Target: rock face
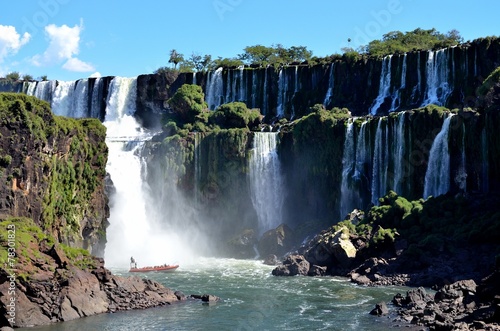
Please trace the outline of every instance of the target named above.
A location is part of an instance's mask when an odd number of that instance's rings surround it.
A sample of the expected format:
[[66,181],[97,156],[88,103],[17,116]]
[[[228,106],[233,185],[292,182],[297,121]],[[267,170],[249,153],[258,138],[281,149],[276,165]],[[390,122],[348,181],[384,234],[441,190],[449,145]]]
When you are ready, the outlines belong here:
[[276,276],[286,276],[307,275],[310,268],[310,263],[301,255],[290,255],[285,258],[282,265],[277,267],[273,269],[272,274]]
[[53,116],[47,103],[26,95],[1,93],[0,100],[0,181],[8,185],[0,185],[0,220],[10,216],[31,218],[43,229],[54,236],[60,242],[87,249],[95,255],[102,256],[106,239],[105,234],[109,214],[108,199],[105,193],[104,181],[107,156],[107,147],[105,143],[105,128],[97,119],[87,119],[77,120]]
[[282,256],[290,250],[295,242],[294,238],[294,234],[291,228],[285,224],[282,224],[275,229],[267,231],[258,242],[258,250],[261,256],[267,256],[271,255]]
[[6,281],[6,274],[2,272],[0,288],[2,295],[0,299],[0,306],[2,324],[18,327],[27,327],[39,325],[45,325],[56,322],[65,321],[107,312],[113,312],[121,310],[140,309],[170,304],[180,300],[173,291],[154,281],[135,277],[126,278],[112,275],[108,270],[100,265],[97,269],[90,271],[84,271],[74,267],[67,269],[57,269],[55,273],[41,272],[43,276],[29,281],[20,281],[17,287],[16,296],[16,314],[14,324],[10,321],[5,309],[9,302],[9,296],[6,295],[10,283]]

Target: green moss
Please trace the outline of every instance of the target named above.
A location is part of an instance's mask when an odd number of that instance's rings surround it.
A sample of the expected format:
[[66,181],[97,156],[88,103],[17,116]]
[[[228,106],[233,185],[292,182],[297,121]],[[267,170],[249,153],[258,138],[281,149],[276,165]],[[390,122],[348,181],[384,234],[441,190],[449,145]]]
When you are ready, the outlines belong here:
[[500,66],[499,66],[488,76],[478,88],[477,91],[478,96],[482,96],[484,97],[494,85],[500,83]]

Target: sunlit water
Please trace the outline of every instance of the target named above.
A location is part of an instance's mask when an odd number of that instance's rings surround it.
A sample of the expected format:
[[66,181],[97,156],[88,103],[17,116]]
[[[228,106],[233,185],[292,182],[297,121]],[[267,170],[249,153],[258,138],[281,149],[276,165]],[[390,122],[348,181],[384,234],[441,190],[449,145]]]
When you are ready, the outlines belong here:
[[[216,303],[206,304],[196,300],[190,300],[164,307],[110,314],[103,314],[44,327],[32,328],[28,330],[88,331],[101,330],[113,331],[134,330],[386,330],[393,327],[392,317],[376,317],[369,315],[369,311],[380,301],[388,302],[398,292],[404,294],[407,289],[391,287],[373,288],[358,286],[340,278],[328,277],[315,278],[311,277],[276,277],[271,275],[272,267],[264,265],[259,261],[224,259],[204,258],[198,260],[191,265],[182,265],[174,273],[146,273],[139,276],[154,279],[175,290],[179,290],[186,294],[212,294],[220,297],[222,301]],[[126,276],[131,275],[125,270],[112,270],[114,274]]]

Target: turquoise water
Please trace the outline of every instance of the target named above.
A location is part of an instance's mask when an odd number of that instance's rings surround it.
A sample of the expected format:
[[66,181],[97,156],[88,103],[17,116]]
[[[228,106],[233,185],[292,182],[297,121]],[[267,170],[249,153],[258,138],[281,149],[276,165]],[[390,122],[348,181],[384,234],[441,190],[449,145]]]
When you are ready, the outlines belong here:
[[[272,267],[264,265],[259,261],[226,259],[202,258],[189,265],[182,265],[174,273],[147,273],[139,276],[156,280],[173,289],[182,291],[186,294],[212,294],[223,298],[221,302],[208,304],[190,300],[165,307],[142,310],[99,315],[43,327],[32,328],[27,330],[91,331],[98,330],[116,331],[129,330],[386,330],[391,328],[393,324],[390,317],[375,317],[368,314],[378,301],[389,302],[396,293],[405,293],[408,289],[395,287],[373,288],[357,286],[342,278],[328,277],[315,278],[311,277],[276,277],[271,275]],[[112,270],[114,274],[129,275],[126,270]]]

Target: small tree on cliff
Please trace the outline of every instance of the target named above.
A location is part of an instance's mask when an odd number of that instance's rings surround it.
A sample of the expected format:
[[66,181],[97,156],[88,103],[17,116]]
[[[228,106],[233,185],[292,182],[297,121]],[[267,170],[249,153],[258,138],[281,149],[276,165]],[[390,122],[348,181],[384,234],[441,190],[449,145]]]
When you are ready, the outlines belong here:
[[204,111],[208,107],[204,99],[204,94],[201,87],[197,85],[185,84],[180,87],[170,99],[168,99],[168,103],[172,112],[171,115],[176,122],[191,123],[195,121],[197,115]]
[[170,57],[168,62],[174,64],[174,68],[176,68],[178,63],[182,62],[184,61],[184,57],[183,54],[179,53],[174,49],[173,48],[170,52]]

